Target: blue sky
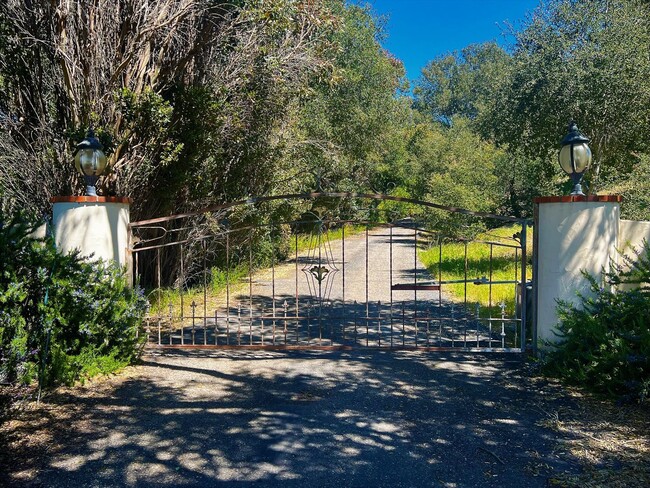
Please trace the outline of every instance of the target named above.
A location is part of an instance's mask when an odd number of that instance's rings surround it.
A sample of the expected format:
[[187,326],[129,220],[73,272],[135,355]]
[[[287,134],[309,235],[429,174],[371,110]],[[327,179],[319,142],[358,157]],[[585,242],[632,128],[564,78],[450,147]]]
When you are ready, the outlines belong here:
[[388,22],[386,28],[388,37],[384,42],[384,47],[403,62],[407,71],[407,77],[412,80],[417,79],[427,62],[442,54],[462,48],[470,44],[494,40],[505,46],[508,40],[503,37],[502,32],[506,22],[519,27],[526,16],[536,8],[540,0],[364,0],[355,3],[369,3],[377,15],[388,15]]

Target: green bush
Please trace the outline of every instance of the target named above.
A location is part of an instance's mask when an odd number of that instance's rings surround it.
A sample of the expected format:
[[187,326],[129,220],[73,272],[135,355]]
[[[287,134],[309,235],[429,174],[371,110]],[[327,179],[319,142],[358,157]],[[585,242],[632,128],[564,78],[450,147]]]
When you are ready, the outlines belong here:
[[[581,306],[560,302],[558,309],[561,322],[558,327],[561,340],[545,359],[545,369],[547,373],[561,378],[570,383],[580,385],[598,393],[624,400],[637,399],[644,402],[650,395],[650,248],[646,242],[642,251],[636,251],[633,259],[624,255],[623,259],[627,266],[625,271],[618,265],[613,265],[613,271],[605,275],[603,286],[592,276],[584,275],[590,282],[590,296],[581,296]],[[635,285],[634,289],[628,289],[630,284]]]
[[140,343],[137,334],[147,303],[139,289],[131,289],[118,266],[83,260],[75,253],[64,255],[56,250],[52,238],[39,239],[32,237],[35,226],[22,216],[7,218],[0,214],[0,382],[30,383],[38,379],[45,385],[61,383],[69,384],[79,379],[103,372],[109,372],[134,360],[139,355]]

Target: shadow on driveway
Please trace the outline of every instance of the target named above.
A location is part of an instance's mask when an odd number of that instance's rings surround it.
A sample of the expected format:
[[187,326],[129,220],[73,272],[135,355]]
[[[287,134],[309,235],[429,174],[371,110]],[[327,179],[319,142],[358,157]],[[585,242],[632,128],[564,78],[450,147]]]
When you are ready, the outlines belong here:
[[69,424],[57,426],[65,440],[57,450],[44,455],[34,486],[269,486],[404,487],[417,486],[472,487],[543,487],[554,474],[578,471],[577,464],[565,454],[556,451],[558,434],[544,427],[545,414],[538,393],[526,388],[520,376],[522,363],[515,358],[369,350],[348,352],[185,351],[146,356],[143,364],[124,377],[113,379],[114,386],[93,391],[90,387],[49,401],[75,409]]

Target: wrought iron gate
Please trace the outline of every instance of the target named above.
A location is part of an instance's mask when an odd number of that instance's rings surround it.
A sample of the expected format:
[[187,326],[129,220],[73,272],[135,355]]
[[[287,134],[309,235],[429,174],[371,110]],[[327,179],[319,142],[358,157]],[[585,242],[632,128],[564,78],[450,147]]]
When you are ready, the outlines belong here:
[[[260,348],[349,348],[360,347],[510,352],[521,352],[530,344],[527,328],[527,221],[514,218],[478,213],[388,195],[340,193],[314,193],[253,198],[196,212],[131,223],[135,278],[147,273],[154,285],[149,293],[152,304],[144,325],[149,346],[161,347]],[[447,241],[437,230],[410,218],[345,220],[309,210],[296,219],[278,221],[263,214],[261,223],[256,216],[260,205],[270,202],[313,201],[326,198],[351,201],[396,202],[519,226],[511,241],[455,239],[460,269],[453,280],[446,277],[443,268],[443,246]],[[489,254],[489,268],[484,276],[474,276],[468,261],[468,248],[480,244]],[[492,280],[494,255],[508,255],[515,267],[511,280]],[[468,287],[487,288],[488,303],[483,306],[468,299]],[[439,260],[432,273],[422,265],[419,253],[425,248],[430,255],[438,253]],[[496,287],[510,287],[513,299],[493,304],[492,290]],[[212,230],[199,236],[191,235],[196,218],[202,219],[201,228]],[[253,261],[261,248],[269,258],[263,267]],[[446,291],[454,285],[464,292],[452,294]],[[217,260],[222,271],[209,265]],[[235,219],[236,208],[246,210]]]

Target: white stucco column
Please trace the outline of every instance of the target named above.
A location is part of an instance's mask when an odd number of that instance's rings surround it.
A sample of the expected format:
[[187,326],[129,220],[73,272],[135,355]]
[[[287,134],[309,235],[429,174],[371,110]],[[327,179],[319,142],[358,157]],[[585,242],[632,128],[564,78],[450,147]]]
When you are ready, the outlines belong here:
[[118,197],[100,197],[81,196],[77,197],[52,197],[53,209],[53,218],[52,222],[56,247],[63,252],[79,250],[82,256],[92,256],[93,260],[100,258],[106,261],[112,260],[126,267],[128,272],[131,267],[131,258],[129,246],[130,199]]
[[616,260],[618,240],[621,196],[564,196],[562,197],[543,197],[534,199],[535,221],[535,244],[534,277],[533,292],[536,299],[535,325],[539,348],[544,348],[544,341],[554,342],[557,338],[553,333],[558,322],[556,310],[558,299],[579,304],[578,293],[587,294],[590,286],[582,274],[583,270],[596,277],[600,276],[603,269],[609,270],[610,258]]

